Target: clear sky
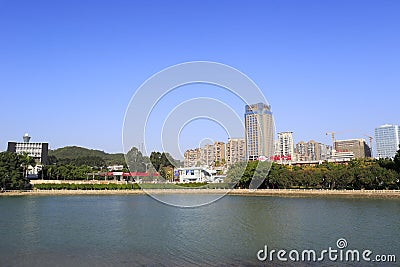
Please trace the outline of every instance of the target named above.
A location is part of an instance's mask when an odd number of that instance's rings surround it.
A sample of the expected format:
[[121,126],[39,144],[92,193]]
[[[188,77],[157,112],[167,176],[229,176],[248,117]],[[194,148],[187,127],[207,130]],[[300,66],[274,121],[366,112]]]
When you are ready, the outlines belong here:
[[[29,132],[33,141],[48,141],[52,149],[69,145],[76,145],[113,152],[122,152],[122,127],[125,110],[136,89],[152,75],[169,66],[188,61],[200,60],[220,62],[232,66],[249,76],[261,89],[271,105],[275,117],[277,131],[294,131],[295,142],[312,139],[331,144],[327,131],[344,132],[336,138],[361,138],[364,134],[373,135],[373,128],[386,123],[400,124],[400,0],[297,0],[255,1],[138,1],[26,0],[0,0],[0,150],[5,150],[7,141],[20,140],[25,132]],[[184,148],[198,145],[199,125],[195,123],[181,133],[187,136],[182,142]],[[207,136],[215,139],[226,138],[225,133],[220,129]],[[244,107],[239,106],[234,108],[243,117]],[[198,87],[201,96],[209,89]]]

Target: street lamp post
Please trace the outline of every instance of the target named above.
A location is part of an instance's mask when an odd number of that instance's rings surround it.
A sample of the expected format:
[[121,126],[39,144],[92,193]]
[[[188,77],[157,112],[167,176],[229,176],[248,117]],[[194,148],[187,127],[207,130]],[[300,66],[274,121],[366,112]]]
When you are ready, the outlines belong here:
[[148,167],[147,166],[152,163],[147,163],[143,162],[141,163],[145,164],[146,168],[146,171],[144,172],[148,173]]
[[[147,163],[143,162],[141,163],[145,164],[146,168],[146,171],[144,172],[148,173],[148,165],[152,163]],[[148,179],[148,176],[147,177]]]

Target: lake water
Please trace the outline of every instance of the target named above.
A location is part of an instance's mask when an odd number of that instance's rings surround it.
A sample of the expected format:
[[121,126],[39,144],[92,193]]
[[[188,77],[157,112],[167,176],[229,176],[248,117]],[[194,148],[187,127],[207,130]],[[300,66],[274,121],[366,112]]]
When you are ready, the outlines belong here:
[[[299,266],[312,265],[319,266],[319,263],[307,262],[279,261],[275,258],[271,261],[260,262],[257,258],[257,252],[267,245],[269,249],[302,250],[308,249],[321,250],[331,247],[337,249],[336,241],[340,238],[345,238],[348,244],[347,249],[370,250],[375,254],[394,254],[400,262],[400,200],[320,197],[306,198],[227,196],[209,205],[196,208],[176,208],[161,203],[145,195],[110,195],[108,196],[44,196],[0,197],[0,266],[179,266],[205,265],[222,266],[279,266],[292,265]],[[344,266],[343,262],[324,261],[323,266]],[[347,263],[353,266],[366,266],[365,262]],[[396,263],[385,263],[378,266],[394,266]],[[196,198],[207,197],[196,194]]]

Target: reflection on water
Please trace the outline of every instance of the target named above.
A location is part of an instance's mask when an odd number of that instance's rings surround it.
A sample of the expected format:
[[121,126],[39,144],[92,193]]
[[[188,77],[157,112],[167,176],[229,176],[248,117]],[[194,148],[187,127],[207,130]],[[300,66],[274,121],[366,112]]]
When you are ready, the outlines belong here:
[[[277,262],[259,263],[255,254],[266,245],[276,249],[325,249],[330,246],[334,247],[338,238],[346,238],[351,248],[372,249],[377,253],[398,253],[400,210],[400,200],[333,198],[292,198],[270,197],[226,196],[217,202],[197,208],[178,208],[165,205],[145,195],[119,196],[50,196],[4,197],[0,198],[0,266],[79,266],[96,265],[100,266],[121,265],[125,266],[142,265],[164,266],[213,265],[288,265]],[[324,265],[341,266],[328,262]]]

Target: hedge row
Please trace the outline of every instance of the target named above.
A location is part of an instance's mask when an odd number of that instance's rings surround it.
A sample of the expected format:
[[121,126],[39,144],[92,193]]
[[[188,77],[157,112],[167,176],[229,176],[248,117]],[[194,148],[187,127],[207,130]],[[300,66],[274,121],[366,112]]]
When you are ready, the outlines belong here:
[[53,189],[56,190],[87,190],[119,190],[136,189],[140,189],[140,187],[136,184],[36,184],[33,188],[44,190],[49,190]]
[[38,184],[34,185],[34,188],[44,190],[98,190],[137,190],[142,188],[147,189],[169,189],[196,188],[209,189],[232,188],[233,185],[226,183],[211,184],[203,183],[189,183],[177,184],[155,183],[146,183],[138,185],[137,183],[131,184],[66,184]]

